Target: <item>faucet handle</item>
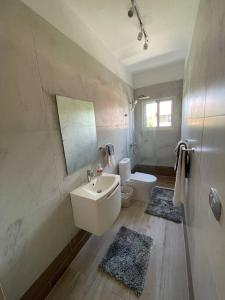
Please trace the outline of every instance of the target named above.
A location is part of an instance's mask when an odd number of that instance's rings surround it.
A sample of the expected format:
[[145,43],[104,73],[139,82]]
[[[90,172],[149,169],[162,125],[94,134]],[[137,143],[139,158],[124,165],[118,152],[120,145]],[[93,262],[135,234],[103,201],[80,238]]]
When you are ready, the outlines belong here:
[[94,171],[92,170],[87,170],[87,179],[89,183],[95,175],[94,176]]

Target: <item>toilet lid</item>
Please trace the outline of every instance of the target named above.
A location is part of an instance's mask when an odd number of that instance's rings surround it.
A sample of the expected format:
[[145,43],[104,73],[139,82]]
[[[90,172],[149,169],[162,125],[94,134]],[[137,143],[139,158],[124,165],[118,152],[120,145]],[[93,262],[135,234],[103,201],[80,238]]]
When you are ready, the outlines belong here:
[[131,174],[130,179],[130,180],[134,181],[147,182],[153,182],[157,181],[157,178],[155,176],[148,174],[136,172],[133,174]]

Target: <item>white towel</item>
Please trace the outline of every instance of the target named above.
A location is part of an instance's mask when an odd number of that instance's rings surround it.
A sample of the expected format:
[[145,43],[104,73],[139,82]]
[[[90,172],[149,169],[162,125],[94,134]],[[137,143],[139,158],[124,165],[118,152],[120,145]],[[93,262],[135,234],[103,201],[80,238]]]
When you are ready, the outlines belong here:
[[109,155],[108,153],[107,156],[107,165],[110,167],[114,168],[115,166],[115,159],[114,154]]
[[182,149],[185,149],[185,146],[181,146],[180,153],[178,160],[176,176],[175,187],[173,202],[174,206],[178,206],[185,201],[185,151],[182,151]]
[[114,145],[112,144],[106,144],[105,149],[106,153],[106,157],[107,165],[110,167],[114,168],[115,166],[114,148]]

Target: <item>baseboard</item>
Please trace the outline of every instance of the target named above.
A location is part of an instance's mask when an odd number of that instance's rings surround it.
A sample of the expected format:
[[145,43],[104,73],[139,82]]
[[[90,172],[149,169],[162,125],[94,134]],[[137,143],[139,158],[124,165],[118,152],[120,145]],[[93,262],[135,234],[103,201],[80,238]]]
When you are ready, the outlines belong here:
[[173,167],[161,166],[151,166],[147,165],[137,164],[137,166],[136,164],[132,170],[132,173],[137,172],[141,172],[149,174],[165,176],[168,176],[175,177],[175,172]]
[[189,250],[188,239],[187,228],[185,214],[184,207],[183,210],[183,228],[184,234],[185,248],[186,256],[187,270],[188,280],[189,296],[189,300],[194,300],[194,295],[193,282],[191,268],[190,254]]
[[83,230],[80,230],[69,243],[54,260],[49,266],[33,284],[28,290],[21,298],[23,300],[41,300],[45,299],[52,289],[57,282],[66,270],[72,261],[87,241],[91,235],[91,234]]

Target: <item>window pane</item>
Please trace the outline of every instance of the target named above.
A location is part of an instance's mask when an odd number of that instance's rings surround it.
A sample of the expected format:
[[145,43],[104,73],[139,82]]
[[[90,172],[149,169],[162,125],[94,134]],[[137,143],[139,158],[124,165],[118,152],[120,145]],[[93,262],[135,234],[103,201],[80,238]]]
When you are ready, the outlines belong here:
[[157,103],[155,102],[151,102],[153,103],[147,103],[146,106],[146,112],[145,110],[146,116],[145,116],[146,118],[146,127],[157,127]]
[[172,105],[172,101],[162,101],[158,104],[160,105],[159,110],[159,125],[160,127],[164,127],[171,126],[171,121]]

